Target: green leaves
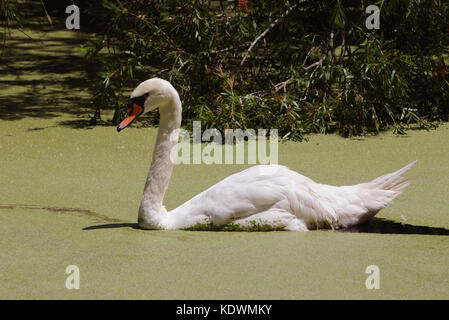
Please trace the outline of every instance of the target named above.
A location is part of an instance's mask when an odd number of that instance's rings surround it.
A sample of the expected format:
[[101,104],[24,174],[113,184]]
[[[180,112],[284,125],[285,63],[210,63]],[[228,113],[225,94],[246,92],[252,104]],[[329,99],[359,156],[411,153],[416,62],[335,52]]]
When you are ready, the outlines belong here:
[[[324,133],[337,132],[345,136],[368,134],[391,128],[401,135],[411,124],[429,129],[435,121],[448,120],[449,87],[447,71],[449,60],[449,5],[433,0],[420,2],[395,0],[374,2],[381,8],[381,30],[369,30],[365,28],[365,7],[358,2],[335,0],[304,1],[292,10],[293,1],[281,1],[253,0],[243,12],[237,1],[175,0],[103,0],[103,10],[98,18],[100,40],[93,40],[85,45],[86,57],[100,61],[104,71],[104,82],[98,87],[101,92],[95,99],[105,99],[103,105],[113,105],[119,118],[125,100],[121,95],[130,91],[138,82],[154,76],[162,77],[172,82],[181,94],[184,107],[184,123],[189,124],[192,119],[201,120],[206,128],[278,128],[281,138],[301,140],[305,133]],[[250,51],[245,62],[241,64],[242,58]]]

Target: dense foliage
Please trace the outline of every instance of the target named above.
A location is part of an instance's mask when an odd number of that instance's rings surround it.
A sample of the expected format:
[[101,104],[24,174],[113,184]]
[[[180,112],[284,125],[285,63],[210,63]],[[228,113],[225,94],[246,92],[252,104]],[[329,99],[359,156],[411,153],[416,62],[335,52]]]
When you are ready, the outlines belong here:
[[[100,108],[115,107],[114,122],[118,122],[123,115],[129,90],[142,80],[156,76],[170,80],[181,94],[184,108],[184,124],[188,126],[192,119],[201,120],[204,128],[278,128],[281,136],[300,140],[305,132],[337,132],[346,136],[376,132],[392,126],[400,134],[412,123],[427,128],[439,121],[449,121],[449,78],[446,67],[449,62],[449,2],[440,0],[393,0],[387,1],[321,0],[272,1],[260,0],[165,0],[105,0],[93,3],[77,1],[94,26],[96,37],[85,45],[87,59],[101,64],[104,71],[104,80],[93,99],[96,109],[95,118],[100,116]],[[368,29],[364,22],[371,15],[364,10],[370,3],[380,7],[380,29]]]

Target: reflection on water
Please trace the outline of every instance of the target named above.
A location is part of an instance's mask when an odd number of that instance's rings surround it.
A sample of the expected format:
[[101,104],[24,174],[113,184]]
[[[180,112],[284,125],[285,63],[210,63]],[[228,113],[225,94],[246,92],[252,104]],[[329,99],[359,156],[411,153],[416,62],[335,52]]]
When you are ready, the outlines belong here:
[[338,230],[336,231],[342,232],[365,233],[393,234],[409,234],[426,235],[430,235],[449,236],[449,229],[441,228],[437,227],[419,226],[396,222],[384,219],[378,218],[374,218],[368,222],[364,224],[348,228]]

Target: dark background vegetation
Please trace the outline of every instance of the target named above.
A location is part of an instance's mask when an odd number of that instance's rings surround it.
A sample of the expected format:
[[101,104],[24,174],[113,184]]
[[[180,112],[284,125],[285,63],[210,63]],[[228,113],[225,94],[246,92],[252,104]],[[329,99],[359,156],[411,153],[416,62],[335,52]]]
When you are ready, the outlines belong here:
[[[278,128],[281,137],[300,140],[305,133],[326,133],[337,132],[344,136],[374,133],[393,127],[396,133],[404,133],[409,126],[429,128],[449,119],[449,77],[447,69],[449,49],[449,1],[435,0],[393,0],[387,1],[325,0],[270,1],[260,0],[211,1],[199,0],[135,0],[67,1],[42,0],[42,14],[48,17],[66,17],[65,10],[67,5],[74,3],[81,8],[81,28],[95,35],[84,44],[85,58],[102,71],[102,78],[97,84],[92,99],[94,123],[101,121],[101,110],[113,107],[115,112],[111,124],[117,123],[125,114],[126,98],[138,82],[156,76],[170,80],[180,93],[183,103],[184,124],[188,127],[191,119],[202,120],[202,128]],[[2,28],[20,27],[20,14],[14,0],[0,0]],[[380,29],[369,30],[365,27],[366,7],[375,3],[380,9]]]

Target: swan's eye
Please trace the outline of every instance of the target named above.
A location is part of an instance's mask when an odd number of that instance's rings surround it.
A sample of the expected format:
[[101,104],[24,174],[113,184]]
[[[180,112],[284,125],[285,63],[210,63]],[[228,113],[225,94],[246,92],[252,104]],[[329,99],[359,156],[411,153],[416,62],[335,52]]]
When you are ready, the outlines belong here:
[[136,104],[141,107],[144,108],[145,102],[149,94],[150,93],[146,93],[138,97],[132,98],[131,101],[132,103]]

